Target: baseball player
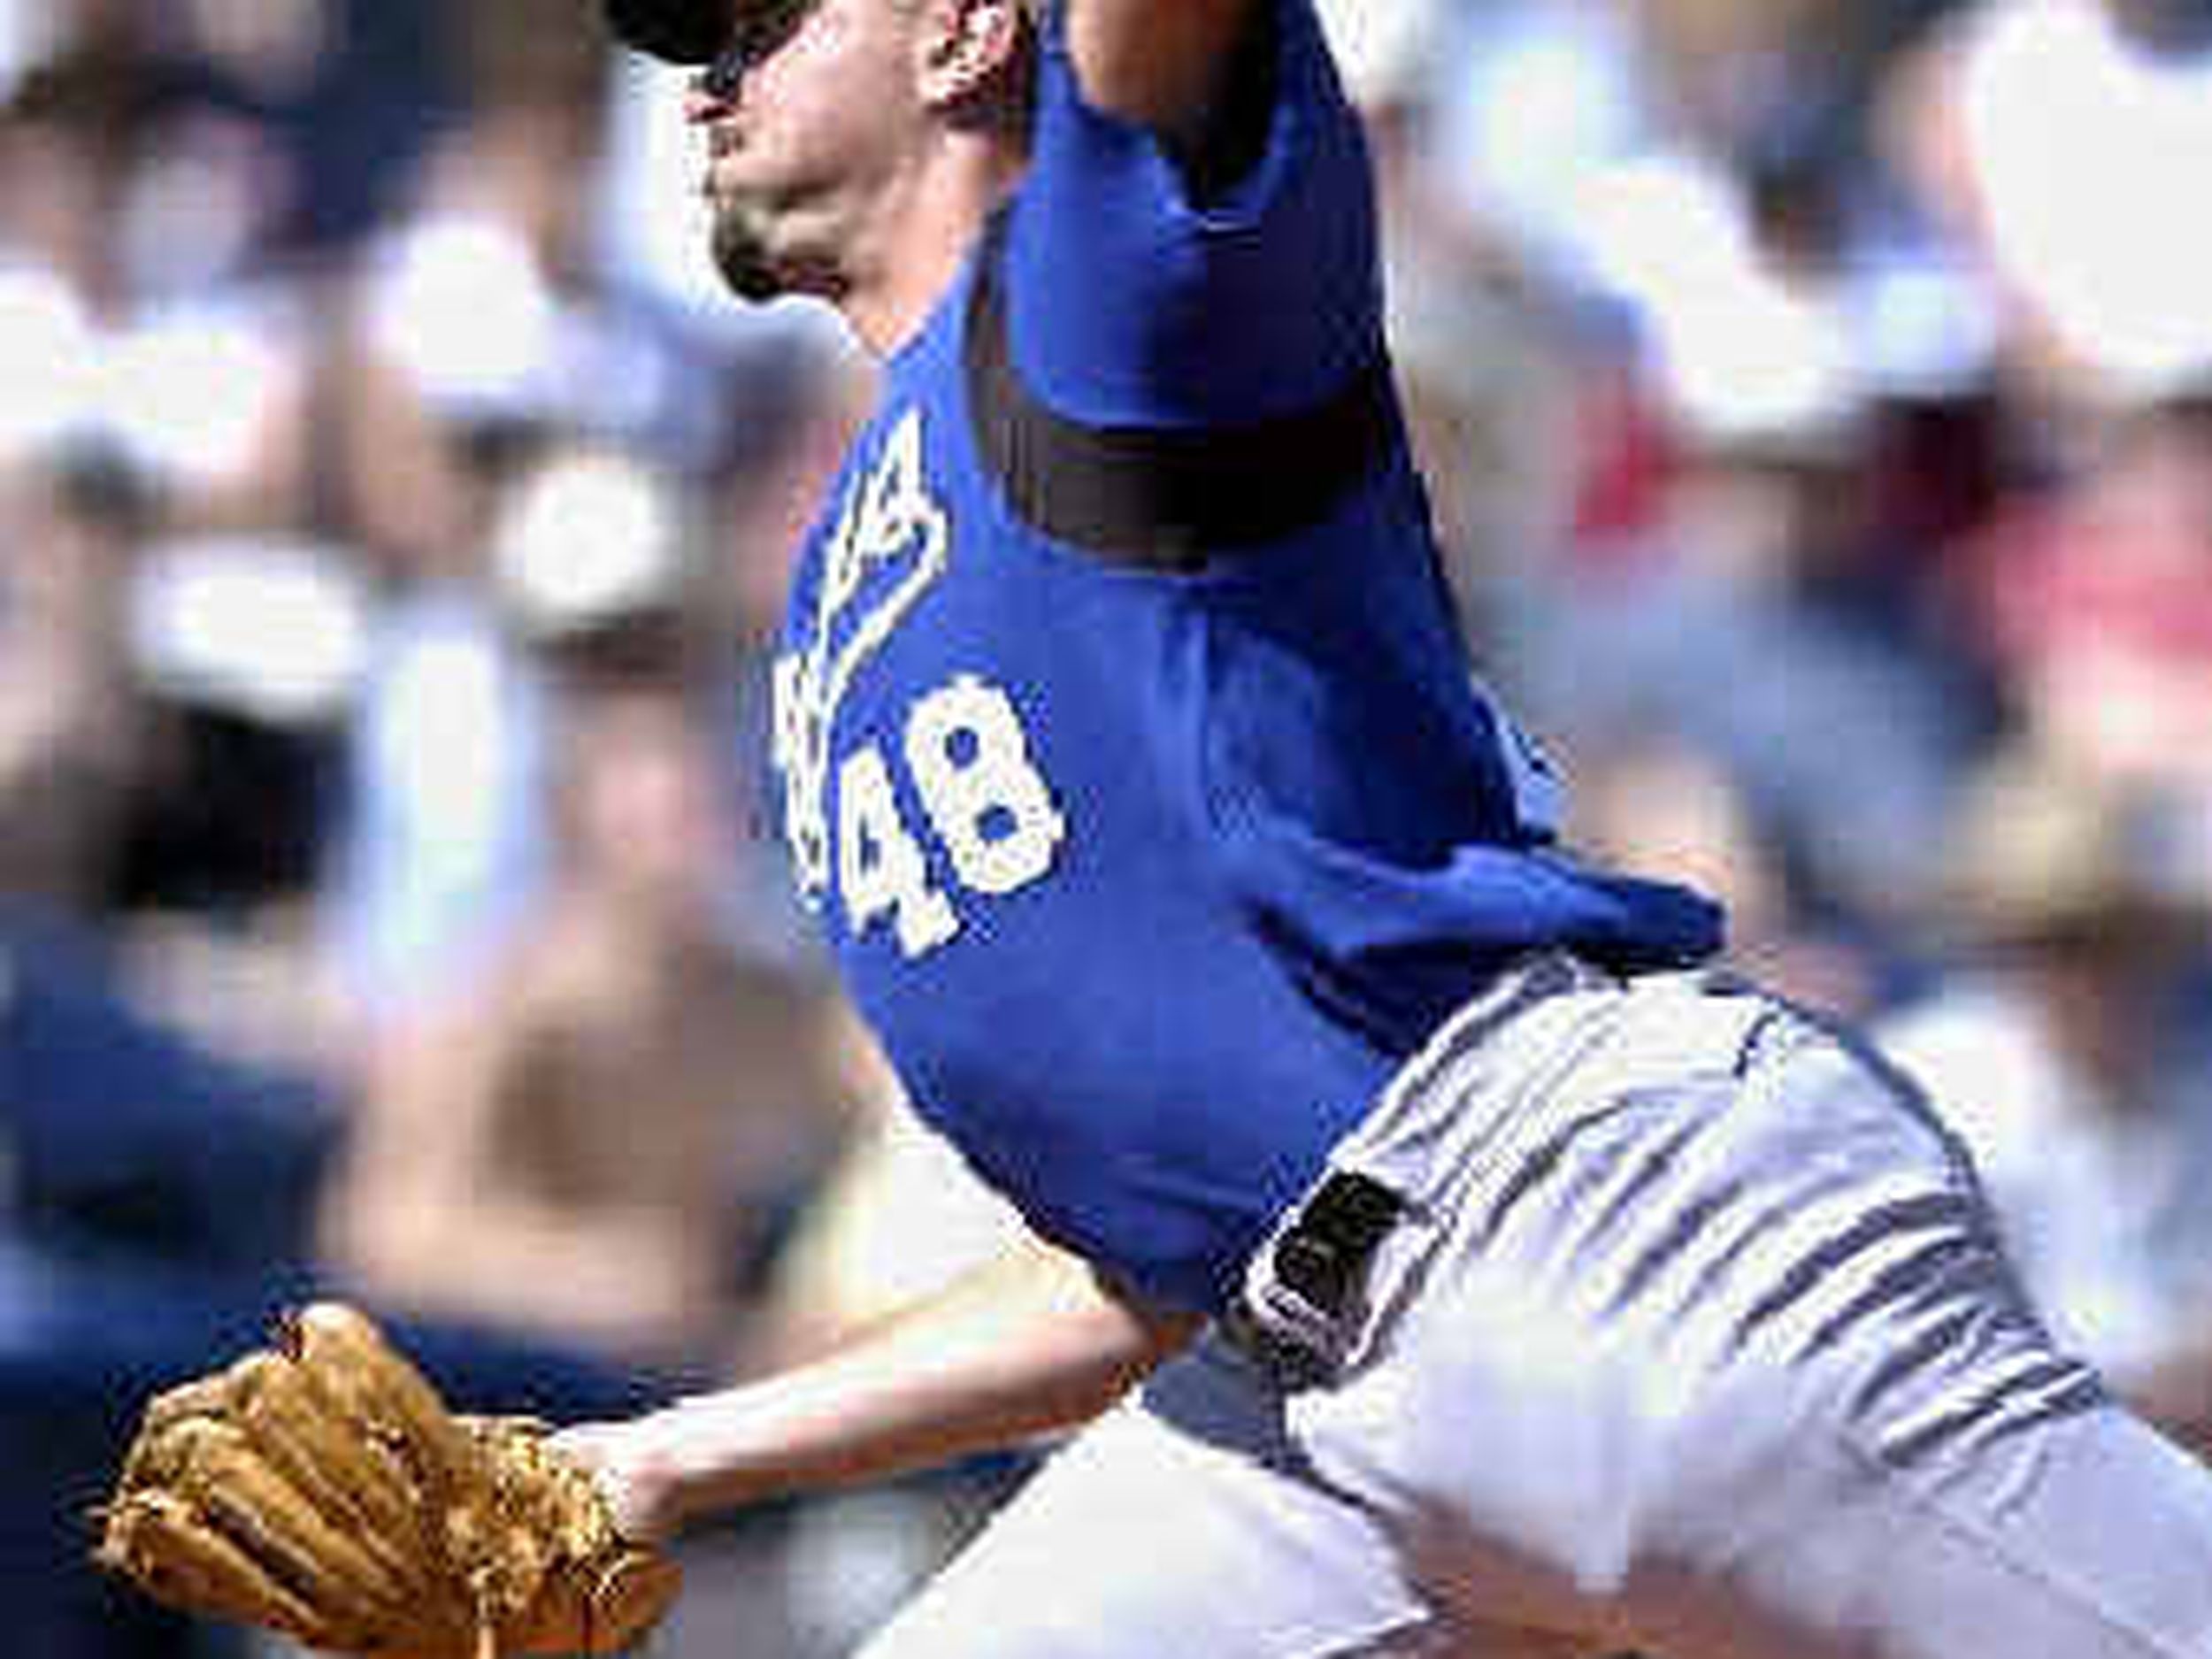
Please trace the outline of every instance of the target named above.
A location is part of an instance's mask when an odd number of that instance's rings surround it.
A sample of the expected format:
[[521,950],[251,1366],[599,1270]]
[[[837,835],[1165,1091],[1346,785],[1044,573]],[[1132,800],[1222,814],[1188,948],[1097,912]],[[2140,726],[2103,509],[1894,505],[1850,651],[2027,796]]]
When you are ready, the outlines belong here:
[[775,747],[792,862],[850,987],[919,1109],[1025,1216],[1034,1240],[819,1363],[567,1437],[641,1535],[762,1495],[862,1479],[1087,1423],[946,1572],[873,1640],[870,1659],[1654,1652],[1681,1659],[2139,1659],[2212,1655],[2212,1478],[2114,1404],[2025,1308],[1955,1145],[1861,1044],[1712,966],[1720,920],[1701,897],[1584,867],[1556,840],[1556,781],[1540,753],[1468,676],[1391,386],[1366,157],[1309,0],[608,0],[623,40],[699,70],[690,96],[719,265],[738,295],[826,299],[881,362],[880,404],[833,486],[795,576],[778,671]]

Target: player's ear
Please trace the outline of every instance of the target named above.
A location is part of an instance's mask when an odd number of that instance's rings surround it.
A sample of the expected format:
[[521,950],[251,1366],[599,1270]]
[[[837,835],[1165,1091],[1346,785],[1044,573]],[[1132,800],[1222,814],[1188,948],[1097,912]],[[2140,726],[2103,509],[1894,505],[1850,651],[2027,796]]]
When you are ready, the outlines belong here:
[[991,97],[1017,78],[1012,73],[1027,49],[1029,8],[1024,0],[922,0],[924,16],[917,39],[920,89],[925,102],[938,108],[954,108]]

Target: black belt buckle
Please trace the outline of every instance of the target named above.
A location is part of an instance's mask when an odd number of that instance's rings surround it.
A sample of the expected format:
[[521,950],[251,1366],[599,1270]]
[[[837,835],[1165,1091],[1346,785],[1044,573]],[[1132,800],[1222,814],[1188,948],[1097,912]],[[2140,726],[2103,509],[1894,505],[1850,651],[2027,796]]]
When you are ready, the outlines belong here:
[[1294,1391],[1324,1384],[1333,1376],[1348,1337],[1342,1325],[1350,1316],[1373,1252],[1406,1208],[1394,1191],[1369,1177],[1340,1171],[1329,1176],[1277,1238],[1266,1260],[1268,1271],[1256,1300],[1241,1298],[1225,1315],[1225,1329],[1232,1342],[1260,1363],[1283,1386]]
[[1273,1266],[1279,1280],[1319,1311],[1333,1318],[1345,1313],[1378,1245],[1402,1215],[1405,1204],[1396,1193],[1371,1178],[1356,1172],[1333,1172],[1306,1203],[1274,1248]]

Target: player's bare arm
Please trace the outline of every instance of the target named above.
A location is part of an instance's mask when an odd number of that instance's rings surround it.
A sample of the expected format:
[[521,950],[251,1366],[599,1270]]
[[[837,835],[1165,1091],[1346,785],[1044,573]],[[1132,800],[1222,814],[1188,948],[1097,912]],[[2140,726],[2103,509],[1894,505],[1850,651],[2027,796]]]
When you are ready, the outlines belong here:
[[1236,48],[1252,24],[1255,0],[1069,0],[1066,25],[1069,49],[1085,93],[1097,107],[1156,130],[1183,149],[1197,145],[1226,96]]
[[820,1359],[772,1377],[685,1402],[626,1424],[572,1431],[565,1443],[599,1468],[626,1526],[640,1536],[662,1535],[691,1520],[775,1495],[864,1482],[1005,1447],[1092,1419],[1195,1333],[1198,1317],[1144,1304],[1115,1287],[1079,1258],[1033,1240]]

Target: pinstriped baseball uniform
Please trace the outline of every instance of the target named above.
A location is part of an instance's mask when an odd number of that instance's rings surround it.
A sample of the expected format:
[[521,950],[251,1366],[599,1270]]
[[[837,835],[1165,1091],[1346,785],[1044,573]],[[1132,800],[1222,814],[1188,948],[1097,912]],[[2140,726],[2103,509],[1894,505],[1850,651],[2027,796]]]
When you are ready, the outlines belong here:
[[1878,1060],[1801,1014],[1717,973],[1619,979],[1559,956],[1511,972],[1446,1029],[1333,1161],[1387,1181],[1409,1201],[1345,1317],[1319,1331],[1332,1375],[1291,1386],[1218,1335],[1060,1456],[948,1575],[870,1648],[867,1659],[1088,1659],[1151,1652],[1245,1655],[1654,1654],[1685,1659],[2159,1659],[2212,1654],[2212,1498],[2203,1470],[2108,1401],[2086,1367],[2055,1351],[2020,1297],[1955,1145]]

